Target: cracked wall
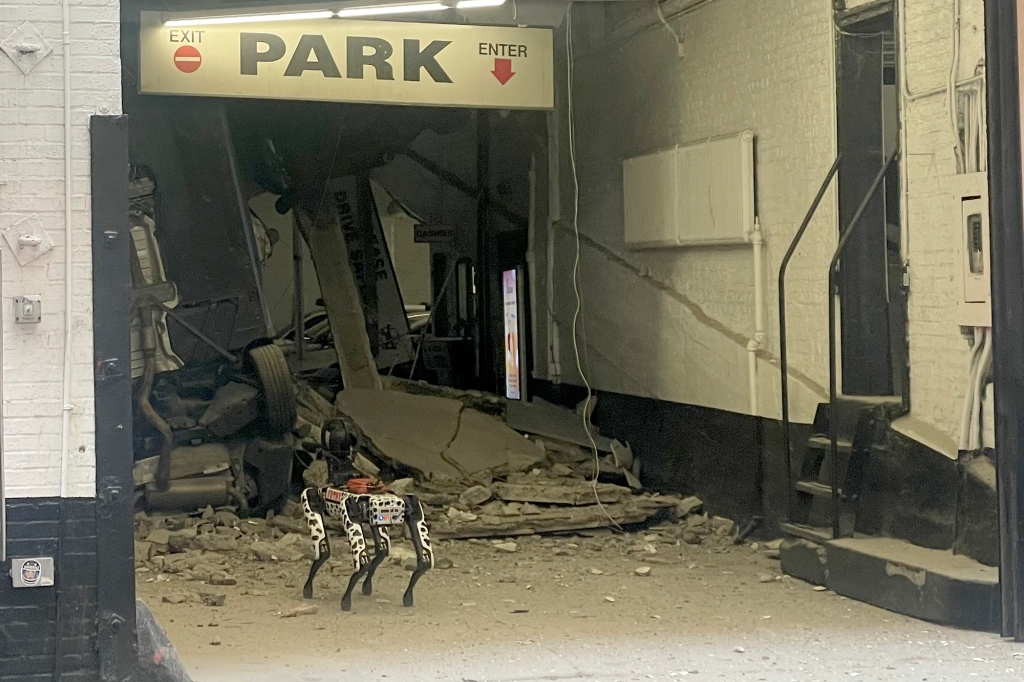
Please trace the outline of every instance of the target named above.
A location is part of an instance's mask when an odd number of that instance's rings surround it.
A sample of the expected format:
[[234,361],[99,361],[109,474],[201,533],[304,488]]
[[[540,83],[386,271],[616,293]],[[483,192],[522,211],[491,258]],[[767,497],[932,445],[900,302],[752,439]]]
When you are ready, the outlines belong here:
[[[639,251],[626,248],[623,239],[621,160],[672,145],[749,129],[755,131],[758,211],[765,241],[766,346],[758,354],[758,390],[761,415],[780,418],[777,276],[782,257],[835,155],[835,90],[832,3],[828,0],[719,0],[669,20],[682,39],[682,52],[651,8],[636,12],[586,5],[573,11],[575,157],[578,175],[583,313],[579,335],[583,363],[595,388],[744,413],[750,412],[746,343],[754,334],[753,266],[751,246],[707,247]],[[912,415],[950,436],[957,428],[961,380],[967,351],[955,321],[954,271],[958,223],[947,195],[954,165],[944,93],[910,103],[904,114],[909,149],[909,248],[911,283],[909,310]],[[824,199],[790,265],[786,283],[793,418],[810,423],[816,404],[828,398],[827,263],[836,244],[836,198],[833,186]],[[575,303],[571,274],[577,246],[572,230],[574,183],[568,146],[566,73],[558,74],[562,225],[556,228],[555,296],[551,305],[561,330],[562,380],[579,384],[571,342]],[[949,69],[950,1],[925,0],[911,3],[906,17],[908,74],[915,92],[941,86]],[[962,74],[972,72],[983,51],[982,0],[963,0]]]

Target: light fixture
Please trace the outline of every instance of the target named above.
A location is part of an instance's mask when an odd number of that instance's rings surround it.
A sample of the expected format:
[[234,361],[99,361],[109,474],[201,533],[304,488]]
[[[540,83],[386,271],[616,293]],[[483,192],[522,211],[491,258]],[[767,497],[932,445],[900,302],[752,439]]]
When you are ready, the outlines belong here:
[[215,25],[223,24],[268,22],[302,20],[327,19],[331,18],[336,14],[328,9],[320,11],[312,11],[256,15],[243,15],[212,17],[203,17],[167,20],[163,24],[169,27]]
[[470,9],[492,7],[502,6],[506,0],[461,0],[455,4],[456,9]]
[[402,4],[369,6],[348,8],[337,11],[335,15],[340,18],[373,16],[442,11],[449,9],[449,7],[439,2],[419,2]]

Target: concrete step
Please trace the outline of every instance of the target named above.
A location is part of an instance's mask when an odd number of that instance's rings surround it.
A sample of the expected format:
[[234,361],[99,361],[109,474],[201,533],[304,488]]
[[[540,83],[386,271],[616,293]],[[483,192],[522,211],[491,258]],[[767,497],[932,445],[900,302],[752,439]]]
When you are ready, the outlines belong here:
[[781,551],[782,569],[788,574],[829,588],[838,594],[915,618],[975,630],[996,631],[1000,630],[1000,602],[998,570],[961,555],[955,555],[950,551],[926,549],[898,539],[871,537],[858,537],[812,542],[805,533],[783,543]]
[[[830,437],[827,435],[816,435],[811,436],[808,441],[808,446],[811,448],[830,451],[831,447]],[[842,454],[847,454],[852,451],[853,445],[851,441],[840,438],[837,441],[837,453]]]

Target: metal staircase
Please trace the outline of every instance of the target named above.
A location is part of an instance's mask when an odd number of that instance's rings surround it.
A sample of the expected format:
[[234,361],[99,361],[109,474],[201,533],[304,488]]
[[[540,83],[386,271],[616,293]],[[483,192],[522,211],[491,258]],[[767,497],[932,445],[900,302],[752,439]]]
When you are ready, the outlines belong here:
[[[852,536],[855,526],[857,497],[867,455],[872,447],[884,442],[884,429],[880,434],[877,426],[880,406],[895,402],[902,406],[902,398],[848,397],[839,395],[838,382],[836,324],[837,275],[841,256],[852,235],[856,232],[867,206],[881,186],[888,170],[899,154],[898,146],[886,159],[839,241],[830,263],[828,273],[829,313],[829,403],[820,405],[816,412],[813,431],[797,467],[791,441],[785,291],[785,277],[789,263],[824,195],[839,169],[842,156],[838,154],[783,258],[779,272],[779,301],[781,389],[783,435],[787,479],[789,483],[787,532],[814,541]],[[799,470],[799,478],[794,478],[794,469]],[[884,427],[888,427],[888,419],[883,419]]]

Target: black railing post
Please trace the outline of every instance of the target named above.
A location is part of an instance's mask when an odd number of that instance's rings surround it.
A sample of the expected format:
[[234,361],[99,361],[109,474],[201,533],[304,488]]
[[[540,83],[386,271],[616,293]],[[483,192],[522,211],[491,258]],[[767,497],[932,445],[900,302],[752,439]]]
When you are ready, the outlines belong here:
[[785,292],[785,277],[789,263],[794,253],[839,167],[841,155],[837,155],[835,160],[822,183],[810,207],[789,246],[780,266],[778,281],[779,301],[779,334],[781,381],[781,401],[787,494],[786,521],[792,520],[793,504],[793,478],[792,473],[788,381],[788,361]]
[[846,229],[842,234],[830,263],[828,274],[829,298],[829,429],[831,468],[832,515],[833,537],[840,538],[840,510],[838,488],[838,469],[837,462],[838,440],[837,425],[834,413],[837,396],[837,377],[835,316],[836,278],[840,256],[857,227],[871,200],[881,185],[890,166],[900,152],[898,145],[886,160],[873,182]]

